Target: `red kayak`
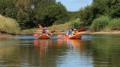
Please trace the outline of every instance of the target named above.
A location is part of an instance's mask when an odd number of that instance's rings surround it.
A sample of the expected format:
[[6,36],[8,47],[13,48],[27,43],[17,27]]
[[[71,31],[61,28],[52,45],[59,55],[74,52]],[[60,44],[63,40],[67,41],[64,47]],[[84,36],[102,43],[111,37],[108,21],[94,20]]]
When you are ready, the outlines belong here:
[[82,38],[82,34],[80,33],[78,33],[74,35],[69,35],[69,37],[67,38],[72,39],[81,39]]
[[64,36],[64,38],[65,40],[70,39],[81,39],[83,34],[79,33],[78,33],[74,35]]
[[50,36],[47,34],[43,34],[39,36],[39,39],[50,39]]

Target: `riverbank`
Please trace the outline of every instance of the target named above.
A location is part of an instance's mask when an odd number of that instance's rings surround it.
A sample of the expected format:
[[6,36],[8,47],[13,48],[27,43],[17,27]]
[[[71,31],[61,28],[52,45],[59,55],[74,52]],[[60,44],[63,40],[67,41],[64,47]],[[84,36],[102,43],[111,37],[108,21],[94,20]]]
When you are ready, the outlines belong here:
[[8,34],[0,33],[0,38],[6,38],[14,35]]
[[[120,34],[120,31],[115,31],[103,32],[105,31],[97,32],[92,32],[88,31],[84,31],[80,33],[83,34],[87,34],[85,35],[90,34],[117,34],[115,35]],[[13,36],[15,35],[7,34],[0,33],[0,38],[6,38],[12,36]],[[58,31],[52,34],[66,34],[66,31],[62,32],[60,31]],[[25,33],[20,35],[29,35],[29,34],[33,35],[35,33],[31,32],[32,33],[28,32],[30,33]]]
[[103,31],[99,32],[95,32],[85,31],[80,33],[87,34],[120,34],[120,31],[109,31],[105,32]]
[[[104,31],[96,32],[86,31],[82,31],[81,34],[120,34],[120,31]],[[23,34],[29,34],[40,33],[41,30],[39,29],[32,29],[28,30],[24,30],[21,34],[25,35]],[[57,31],[52,34],[66,34],[67,32],[67,30],[55,30]],[[50,30],[52,29],[47,29]]]
[[[88,31],[84,31],[80,33],[83,34],[87,34],[85,35],[90,34],[120,34],[120,31],[116,31],[112,32],[113,31],[105,32],[101,31],[103,32],[92,32]],[[66,32],[56,32],[58,33],[54,33],[57,34],[66,34]]]

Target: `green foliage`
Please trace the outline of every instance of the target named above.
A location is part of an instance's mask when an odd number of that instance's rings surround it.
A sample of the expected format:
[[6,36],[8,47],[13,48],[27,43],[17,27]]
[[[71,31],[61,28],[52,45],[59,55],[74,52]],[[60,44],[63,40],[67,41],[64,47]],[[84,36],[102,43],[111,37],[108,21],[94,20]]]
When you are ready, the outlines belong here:
[[79,28],[84,26],[85,25],[81,22],[80,18],[78,18],[71,23],[71,27],[78,29]]
[[109,17],[105,16],[102,16],[94,20],[90,27],[91,31],[100,31],[104,29],[108,24],[110,20],[109,21]]
[[4,17],[0,15],[0,31],[3,32],[13,34],[18,34],[20,32],[20,28],[19,25],[16,20],[10,18]]
[[106,11],[108,11],[110,16],[113,18],[120,18],[120,7],[119,9],[120,5],[120,0],[107,0],[107,6],[110,8]]
[[60,3],[56,3],[58,4],[54,4],[49,6],[44,9],[43,14],[44,15],[48,15],[48,16],[53,18],[56,19],[55,24],[61,24],[65,23],[68,19],[67,11],[65,7]]
[[70,20],[75,20],[73,19],[79,18],[80,14],[79,11],[75,11],[77,12],[68,12],[68,17],[69,15]]
[[88,6],[86,7],[83,9],[82,9],[79,11],[80,15],[79,17],[82,19],[80,20],[84,22],[84,25],[89,26],[91,24],[95,17],[94,15],[92,6]]
[[17,5],[15,6],[19,9],[22,9],[26,11],[29,10],[30,6],[31,6],[30,1],[31,0],[17,0],[15,4]]
[[58,25],[64,23],[62,20],[56,20],[58,21],[54,22],[54,25]]
[[75,22],[73,22],[72,25],[72,27],[77,29],[78,28],[80,27],[80,24]]
[[19,10],[17,14],[17,20],[20,22],[27,22],[29,19],[29,14],[24,12],[23,10]]
[[[120,0],[93,0],[93,1],[92,5],[88,6],[84,8],[80,9],[80,11],[72,12],[68,12],[66,9],[59,1],[57,4],[55,0],[0,0],[0,14],[4,16],[13,18],[17,20],[17,21],[20,25],[22,29],[38,27],[37,25],[40,24],[47,26],[51,26],[53,24],[62,24],[68,21],[72,20],[72,21],[77,18],[78,18],[82,19],[80,21],[84,23],[76,23],[76,20],[74,24],[73,22],[73,25],[78,25],[78,27],[84,26],[88,26],[87,27],[91,25],[95,19],[102,16],[103,15],[111,17],[112,19],[116,18],[120,18]],[[32,5],[35,8],[31,8]]]
[[108,27],[112,30],[120,30],[120,19],[112,19],[108,25]]
[[46,25],[47,26],[51,26],[54,22],[58,24],[64,23],[69,20],[69,16],[68,16],[66,8],[60,3],[58,2],[57,4],[55,0],[0,0],[0,14],[4,16],[11,17],[17,20],[17,21],[20,25],[22,30],[23,29],[37,27],[38,24]]
[[93,20],[103,15],[110,16],[108,17],[115,18],[120,18],[120,7],[119,9],[120,5],[120,0],[93,0],[93,1],[92,5],[86,7],[80,10],[79,13],[80,15],[79,16],[81,19],[85,24],[87,26],[91,25],[92,21],[95,21]]
[[80,23],[81,19],[80,21],[80,18],[78,18],[74,21],[77,23]]

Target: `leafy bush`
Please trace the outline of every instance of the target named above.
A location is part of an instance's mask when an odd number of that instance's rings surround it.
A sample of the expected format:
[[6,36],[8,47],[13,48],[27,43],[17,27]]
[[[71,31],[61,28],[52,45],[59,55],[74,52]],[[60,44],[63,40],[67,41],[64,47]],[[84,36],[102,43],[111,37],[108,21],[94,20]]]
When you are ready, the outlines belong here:
[[20,32],[19,24],[16,22],[16,20],[9,18],[4,17],[0,15],[0,32],[3,32],[12,34],[16,34]]
[[100,31],[104,29],[108,24],[110,20],[109,17],[105,16],[102,16],[94,20],[90,27],[90,30],[93,31]]
[[64,21],[60,20],[58,20],[54,22],[54,25],[58,25],[64,23]]
[[75,20],[71,23],[71,27],[75,28],[79,28],[80,22],[79,24],[80,20],[78,17],[76,20]]
[[110,29],[111,30],[120,30],[120,19],[112,19],[108,25],[108,26]]
[[78,29],[79,28],[84,27],[84,23],[81,22],[80,18],[78,18],[73,22],[71,23],[71,27]]
[[72,27],[75,28],[79,28],[80,24],[76,22],[74,22],[73,24],[72,22]]

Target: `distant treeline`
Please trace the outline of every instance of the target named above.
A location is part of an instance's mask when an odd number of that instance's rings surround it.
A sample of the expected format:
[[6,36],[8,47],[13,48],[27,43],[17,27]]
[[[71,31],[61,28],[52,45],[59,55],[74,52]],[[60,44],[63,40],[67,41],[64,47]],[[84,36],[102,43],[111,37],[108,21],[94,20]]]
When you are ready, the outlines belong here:
[[[105,28],[107,26],[108,29],[110,24],[111,25],[115,24],[116,23],[108,22],[111,21],[112,21],[116,22],[118,26],[115,27],[117,28],[110,28],[112,29],[119,30],[120,28],[120,22],[116,21],[120,19],[120,0],[93,0],[93,3],[90,5],[84,8],[82,8],[78,11],[74,12],[67,11],[65,7],[59,2],[54,1],[56,0],[0,0],[0,14],[4,16],[10,17],[16,19],[17,21],[20,25],[21,29],[26,29],[31,28],[38,27],[38,24],[41,24],[43,26],[50,26],[54,24],[62,24],[69,21],[74,20],[76,20],[78,18],[81,20],[77,22],[78,24],[74,23],[77,25],[79,25],[79,27],[90,27],[92,31],[96,31],[94,28],[98,27],[95,25],[98,25],[101,27],[101,25],[103,25],[102,29],[99,29],[98,31],[101,30]],[[104,22],[105,21],[100,21],[106,19],[104,20],[109,19],[106,24],[106,21],[105,24],[107,25],[104,25]],[[99,19],[100,20],[95,21],[97,20],[95,19]],[[103,22],[103,23],[99,23],[100,22]],[[83,23],[78,23],[81,22]],[[98,22],[98,24],[96,23],[97,22]],[[92,27],[95,26],[96,26],[96,27]],[[100,18],[101,17],[103,18]]]

